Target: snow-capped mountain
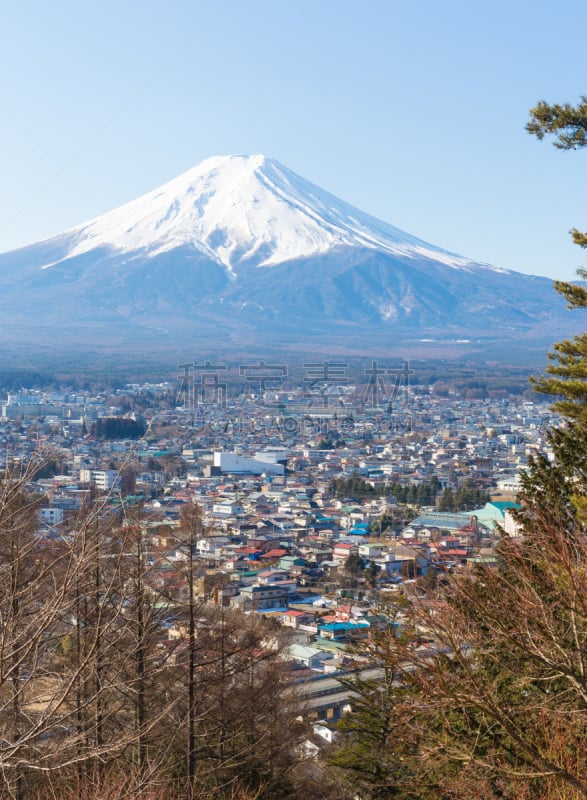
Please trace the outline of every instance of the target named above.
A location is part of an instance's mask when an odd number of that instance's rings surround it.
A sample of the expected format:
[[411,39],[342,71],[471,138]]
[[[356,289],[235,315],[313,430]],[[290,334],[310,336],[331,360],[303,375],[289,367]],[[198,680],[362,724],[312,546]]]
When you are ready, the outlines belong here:
[[560,317],[551,281],[477,263],[427,243],[353,207],[263,155],[212,157],[161,187],[102,216],[43,241],[0,256],[0,333],[25,338],[31,330],[43,335],[115,341],[119,340],[174,342],[185,336],[260,341],[321,344],[325,339],[368,344],[369,337],[436,338],[533,335],[538,326],[545,333]]
[[191,246],[234,272],[244,262],[265,267],[300,258],[322,255],[338,247],[359,247],[408,258],[427,258],[455,267],[471,266],[469,260],[430,245],[347,204],[262,154],[251,156],[212,157],[159,188],[102,216],[64,233],[72,243],[68,256],[78,256],[100,247],[110,247],[121,253],[144,252],[152,256],[186,245]]

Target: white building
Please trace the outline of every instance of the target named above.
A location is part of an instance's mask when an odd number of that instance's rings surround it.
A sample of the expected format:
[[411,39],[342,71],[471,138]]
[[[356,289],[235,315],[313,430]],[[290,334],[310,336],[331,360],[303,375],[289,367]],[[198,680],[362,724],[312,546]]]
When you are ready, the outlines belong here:
[[98,491],[108,491],[119,488],[120,479],[118,470],[104,470],[82,469],[80,472],[80,483],[87,484],[93,483]]
[[497,482],[497,486],[500,491],[509,492],[516,494],[520,491],[520,479],[518,474],[516,474],[501,478]]
[[63,520],[63,509],[59,508],[41,508],[39,511],[39,515],[40,521],[46,524],[53,526],[60,524]]
[[221,516],[234,516],[244,514],[244,508],[240,502],[235,502],[228,500],[213,504],[211,514]]
[[275,462],[265,461],[261,461],[256,458],[244,457],[235,453],[215,452],[213,459],[213,465],[223,473],[246,474],[258,475],[263,473],[273,475],[284,475],[285,470],[283,465]]

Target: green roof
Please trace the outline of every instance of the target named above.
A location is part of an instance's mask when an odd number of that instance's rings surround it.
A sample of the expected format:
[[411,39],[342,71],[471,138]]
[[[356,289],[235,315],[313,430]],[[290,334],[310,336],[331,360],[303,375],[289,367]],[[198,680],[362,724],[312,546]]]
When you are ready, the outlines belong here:
[[521,508],[520,504],[510,501],[491,501],[489,504],[501,510],[506,510],[509,508]]
[[487,502],[484,507],[471,511],[470,514],[477,516],[480,522],[488,521],[495,522],[503,522],[505,515],[505,511],[511,508],[520,508],[520,505],[516,503],[508,501],[500,501],[498,502]]

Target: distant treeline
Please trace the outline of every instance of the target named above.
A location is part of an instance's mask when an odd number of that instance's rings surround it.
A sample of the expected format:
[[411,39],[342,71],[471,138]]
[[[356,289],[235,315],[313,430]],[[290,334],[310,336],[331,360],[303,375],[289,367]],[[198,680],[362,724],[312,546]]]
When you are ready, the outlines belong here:
[[395,482],[388,487],[387,492],[399,503],[422,506],[437,506],[439,511],[452,512],[466,511],[483,506],[489,499],[487,492],[475,486],[474,482],[468,478],[460,486],[455,489],[448,487],[443,490],[440,481],[435,476],[429,481],[424,481],[417,483],[402,484]]
[[375,488],[372,484],[357,476],[353,476],[348,478],[334,479],[329,483],[329,489],[332,494],[337,497],[360,498],[386,495],[389,490],[385,487],[379,487]]
[[430,481],[413,482],[405,484],[394,482],[385,486],[374,487],[371,483],[357,476],[352,476],[348,478],[334,479],[330,482],[330,490],[336,497],[361,499],[380,496],[392,496],[397,503],[420,506],[437,506],[438,510],[449,512],[466,511],[483,506],[489,499],[487,492],[476,487],[472,479],[467,479],[457,488],[453,489],[449,487],[442,490],[442,485],[438,478],[433,476]]
[[359,499],[368,497],[385,496],[392,496],[397,502],[421,505],[434,505],[438,494],[441,489],[440,481],[434,476],[429,482],[425,481],[415,483],[403,484],[396,482],[382,486],[374,486],[369,482],[358,476],[352,476],[348,478],[333,479],[330,483],[330,492],[340,498],[346,497]]
[[33,369],[9,368],[0,369],[0,386],[5,391],[13,392],[22,389],[44,388],[53,385],[55,381],[53,376]]
[[92,424],[91,429],[91,435],[101,439],[137,439],[144,435],[146,428],[145,422],[125,417],[108,417],[101,418]]
[[435,476],[429,481],[424,481],[417,483],[402,484],[398,482],[393,482],[388,488],[388,493],[399,503],[404,503],[412,505],[427,506],[431,506],[435,505],[437,496],[441,489],[441,483]]
[[438,501],[438,511],[453,512],[467,511],[484,506],[489,499],[489,496],[487,492],[476,487],[471,479],[466,479],[462,485],[455,489],[449,487],[444,490]]
[[[44,362],[43,368],[36,368],[31,358],[31,367],[5,366],[0,369],[0,390],[7,391],[36,388],[67,387],[72,391],[99,392],[120,390],[128,383],[155,382],[166,380],[177,381],[177,370],[169,366],[165,356],[139,359],[118,353],[115,361],[110,357],[98,358],[93,354],[83,357],[79,354],[70,353],[67,358],[54,354],[54,362]],[[528,375],[541,370],[542,355],[530,365],[516,366],[509,365],[506,352],[500,363],[470,362],[466,363],[431,359],[407,359],[410,369],[409,384],[414,390],[425,391],[431,386],[434,394],[441,397],[455,394],[466,399],[490,398],[497,399],[507,396],[524,396],[542,400],[528,385]],[[288,376],[283,383],[283,389],[303,386],[306,375],[304,365],[305,357],[300,354],[299,358],[288,357],[282,360],[288,369]],[[367,386],[369,378],[364,370],[369,359],[352,359],[345,361],[344,372],[349,381],[361,387],[359,393]],[[236,370],[236,376],[226,375],[230,393],[237,393],[242,384],[242,378],[235,367],[240,361],[225,356],[222,361]],[[381,359],[381,365],[401,370],[404,359]],[[251,352],[242,359],[254,357]]]

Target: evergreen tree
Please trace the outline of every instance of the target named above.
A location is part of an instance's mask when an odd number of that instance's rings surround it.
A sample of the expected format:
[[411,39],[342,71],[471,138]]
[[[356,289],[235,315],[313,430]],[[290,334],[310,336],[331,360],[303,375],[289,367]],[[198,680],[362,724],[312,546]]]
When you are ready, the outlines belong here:
[[350,554],[345,563],[344,568],[345,572],[352,576],[356,576],[363,572],[365,568],[365,563],[364,559],[360,556],[356,554]]
[[[587,332],[555,345],[545,375],[533,381],[537,390],[552,397],[563,422],[548,434],[553,458],[541,455],[531,459],[521,484],[520,537],[501,536],[498,567],[480,566],[475,573],[451,576],[440,604],[414,594],[411,600],[413,629],[423,633],[434,646],[420,650],[411,639],[403,649],[396,637],[388,636],[388,650],[378,649],[389,667],[400,666],[402,677],[394,685],[410,688],[412,707],[420,710],[407,723],[408,730],[422,734],[412,768],[416,771],[411,785],[425,787],[425,776],[432,773],[438,785],[435,797],[466,798],[587,798],[587,661]],[[585,96],[577,107],[537,104],[527,130],[537,136],[556,135],[556,146],[568,150],[587,146],[587,101]],[[555,287],[573,309],[587,308],[587,288],[559,281]],[[476,500],[474,486],[464,486],[442,497],[441,505],[456,507],[459,500]],[[587,235],[574,230],[573,239],[582,247],[587,246]],[[370,701],[373,715],[377,712],[377,698]],[[390,783],[384,797],[393,797]]]
[[[339,740],[328,757],[329,763],[343,770],[351,784],[359,790],[359,797],[371,800],[413,797],[415,772],[417,768],[417,735],[411,723],[415,711],[410,694],[402,680],[403,673],[399,658],[398,640],[408,640],[412,633],[407,631],[399,637],[373,633],[369,639],[358,647],[359,653],[381,664],[381,677],[373,678],[358,675],[340,679],[340,683],[352,693],[352,712],[338,723]],[[404,605],[399,601],[395,607],[387,609],[391,619],[396,618]]]
[[[533,486],[538,485],[548,492],[559,512],[563,514],[563,497],[570,500],[583,522],[587,519],[587,330],[569,339],[556,343],[549,355],[549,363],[545,375],[533,381],[536,390],[556,398],[552,408],[561,413],[565,420],[565,425],[551,432],[549,440],[556,456],[555,463],[551,465],[543,459],[534,459],[531,463],[530,477],[525,480],[524,489],[527,496],[536,498]],[[527,131],[541,139],[553,134],[555,147],[566,150],[587,147],[587,97],[583,96],[575,107],[568,104],[551,104],[541,101],[530,112],[531,118],[527,126]],[[579,283],[555,281],[555,288],[565,299],[571,310],[587,309],[587,288]],[[587,234],[574,228],[570,231],[574,242],[583,248],[587,248]],[[587,270],[580,269],[576,272],[583,280],[587,279]]]
[[440,498],[438,506],[439,511],[446,512],[453,512],[456,508],[453,490],[448,486],[443,492]]
[[[451,797],[587,797],[587,761],[583,753],[587,732],[587,671],[585,664],[587,617],[587,402],[587,331],[555,345],[545,375],[533,381],[537,391],[551,396],[564,421],[547,436],[554,458],[541,455],[530,459],[520,493],[522,536],[514,539],[504,535],[499,545],[499,568],[480,567],[476,574],[452,577],[442,610],[414,601],[418,627],[434,638],[438,655],[415,660],[406,677],[426,701],[422,722],[428,732],[420,753],[422,765],[429,759]],[[558,148],[571,149],[587,146],[587,97],[577,107],[537,104],[527,130],[541,138],[546,134],[555,134]],[[587,290],[579,285],[559,281],[554,286],[573,310],[587,308]],[[469,493],[473,500],[473,486],[464,486],[453,494],[454,506]],[[573,230],[574,241],[587,247],[587,235]],[[580,277],[587,278],[587,271],[579,271]],[[444,505],[452,498],[442,495]]]

